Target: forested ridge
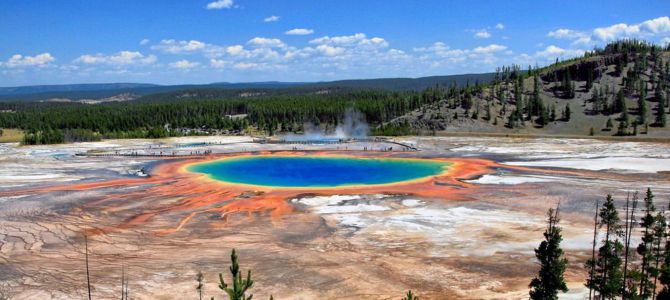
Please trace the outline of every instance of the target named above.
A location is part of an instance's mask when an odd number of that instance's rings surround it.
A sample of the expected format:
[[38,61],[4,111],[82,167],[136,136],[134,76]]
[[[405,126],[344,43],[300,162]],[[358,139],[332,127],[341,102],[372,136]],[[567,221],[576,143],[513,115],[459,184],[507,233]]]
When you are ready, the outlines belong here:
[[402,124],[421,131],[463,131],[580,135],[634,136],[641,134],[652,136],[669,137],[666,127],[670,74],[670,46],[660,46],[636,40],[625,40],[610,43],[606,47],[587,52],[581,57],[560,61],[545,67],[529,66],[525,69],[517,65],[499,68],[496,72],[492,83],[480,88],[464,89],[458,94],[428,105],[392,121],[391,124]]
[[467,82],[462,86],[456,84],[431,86],[421,91],[362,90],[332,87],[325,89],[261,90],[243,93],[239,90],[199,89],[148,95],[134,101],[96,104],[39,102],[0,103],[0,128],[18,128],[25,131],[25,144],[38,144],[93,140],[104,138],[156,138],[189,134],[241,134],[253,132],[271,135],[282,132],[302,132],[304,123],[312,123],[327,130],[336,126],[347,108],[352,107],[362,111],[372,129],[372,134],[383,135],[415,134],[447,130],[464,131],[507,132],[589,135],[630,135],[647,134],[665,136],[670,82],[670,48],[635,40],[612,42],[604,48],[586,52],[584,56],[554,63],[545,67],[530,66],[526,69],[516,65],[499,68],[494,74],[491,82]]

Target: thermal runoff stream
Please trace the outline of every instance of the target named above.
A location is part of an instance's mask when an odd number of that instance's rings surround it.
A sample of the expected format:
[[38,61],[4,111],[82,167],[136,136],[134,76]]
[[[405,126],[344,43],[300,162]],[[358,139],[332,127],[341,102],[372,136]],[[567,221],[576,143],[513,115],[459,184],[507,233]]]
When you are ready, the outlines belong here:
[[191,165],[188,171],[206,174],[213,179],[230,183],[265,186],[298,188],[303,187],[333,187],[353,185],[373,185],[394,183],[417,179],[441,174],[451,163],[438,161],[410,159],[366,158],[331,156],[249,156],[243,157],[229,158]]

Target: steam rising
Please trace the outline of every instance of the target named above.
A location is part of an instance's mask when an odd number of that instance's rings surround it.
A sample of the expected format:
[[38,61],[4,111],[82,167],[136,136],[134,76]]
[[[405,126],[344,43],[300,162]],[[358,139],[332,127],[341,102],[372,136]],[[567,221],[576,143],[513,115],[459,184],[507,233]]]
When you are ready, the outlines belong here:
[[364,139],[368,137],[369,128],[364,115],[357,109],[350,107],[345,110],[343,118],[336,128],[334,133],[327,133],[322,129],[310,123],[304,124],[304,134],[300,135],[293,134],[289,134],[283,137],[283,140],[288,141],[320,141],[335,140],[358,139]]

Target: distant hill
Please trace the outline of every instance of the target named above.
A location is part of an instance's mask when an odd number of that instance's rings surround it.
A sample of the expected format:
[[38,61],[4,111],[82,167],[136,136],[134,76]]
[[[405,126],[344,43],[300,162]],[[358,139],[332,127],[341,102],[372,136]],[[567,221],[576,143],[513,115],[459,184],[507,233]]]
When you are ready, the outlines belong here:
[[18,95],[35,94],[51,92],[71,92],[94,91],[114,90],[125,89],[133,89],[151,87],[157,87],[158,85],[153,84],[131,83],[101,83],[99,84],[75,84],[53,85],[40,85],[30,86],[8,87],[0,87],[0,95]]
[[[0,87],[0,101],[36,101],[53,99],[88,100],[95,100],[112,97],[122,94],[131,94],[139,97],[143,96],[183,91],[195,96],[201,93],[212,95],[217,94],[232,96],[240,94],[257,92],[266,93],[270,90],[285,90],[276,92],[280,94],[290,94],[295,92],[314,91],[321,89],[327,89],[331,90],[341,88],[349,90],[354,89],[377,89],[397,91],[421,90],[438,85],[446,86],[455,85],[461,87],[469,84],[490,82],[493,77],[493,72],[483,74],[470,74],[413,78],[398,78],[358,79],[321,82],[278,82],[274,81],[264,82],[234,83],[223,82],[207,84],[175,85],[161,85],[137,83],[70,84],[64,85],[49,85],[10,87]],[[298,89],[291,92],[290,89]],[[217,88],[222,91],[216,92]],[[184,93],[174,93],[179,95]]]
[[346,80],[318,83],[311,84],[318,86],[333,87],[362,88],[381,89],[397,91],[407,91],[412,90],[417,91],[438,85],[443,86],[449,86],[454,85],[462,87],[468,84],[473,85],[476,83],[488,83],[493,79],[494,73],[483,73],[481,74],[467,74],[443,76],[435,76],[415,78],[392,78],[370,79]]

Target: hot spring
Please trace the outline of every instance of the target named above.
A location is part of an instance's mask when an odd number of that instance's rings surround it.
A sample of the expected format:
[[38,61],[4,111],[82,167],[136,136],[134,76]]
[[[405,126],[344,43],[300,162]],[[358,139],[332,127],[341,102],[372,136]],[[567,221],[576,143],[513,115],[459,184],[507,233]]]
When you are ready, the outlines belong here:
[[355,185],[371,185],[388,184],[418,179],[438,175],[447,169],[450,163],[430,160],[385,158],[367,158],[331,156],[245,156],[224,159],[195,164],[188,166],[187,171],[205,174],[213,179],[228,183],[291,188],[306,187],[322,188]]

